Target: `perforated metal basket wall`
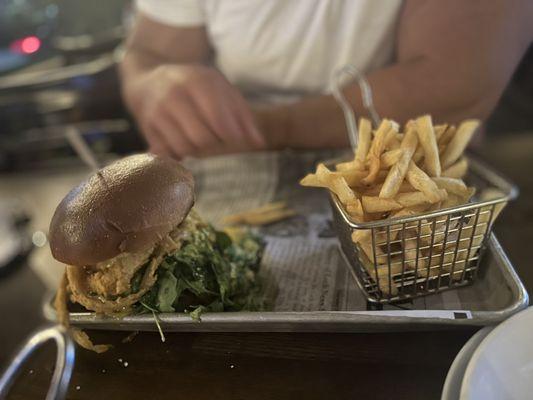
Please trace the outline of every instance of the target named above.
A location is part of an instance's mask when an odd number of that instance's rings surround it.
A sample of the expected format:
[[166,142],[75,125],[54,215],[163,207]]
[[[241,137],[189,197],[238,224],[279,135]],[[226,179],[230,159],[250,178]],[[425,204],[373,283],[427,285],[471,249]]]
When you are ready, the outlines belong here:
[[[478,193],[473,202],[456,207],[413,216],[362,223],[355,222],[346,211],[336,195],[330,194],[334,222],[342,249],[349,263],[354,277],[370,302],[385,303],[400,301],[466,285],[475,280],[478,266],[495,219],[506,204],[517,196],[518,190],[512,184],[480,162],[470,158],[470,166],[469,175],[466,179],[469,185],[476,187]],[[354,243],[351,236],[354,234],[361,239]]]

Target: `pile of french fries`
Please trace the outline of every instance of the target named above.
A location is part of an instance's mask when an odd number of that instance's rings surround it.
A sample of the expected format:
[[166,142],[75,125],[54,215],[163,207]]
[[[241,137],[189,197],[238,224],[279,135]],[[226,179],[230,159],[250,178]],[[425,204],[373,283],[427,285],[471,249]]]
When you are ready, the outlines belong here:
[[[391,218],[417,215],[432,211],[454,207],[469,202],[476,189],[468,187],[463,180],[468,168],[468,162],[463,153],[479,125],[478,120],[466,120],[457,127],[453,125],[434,125],[430,116],[426,115],[407,122],[402,132],[399,125],[392,120],[384,119],[374,131],[368,119],[360,119],[358,145],[353,160],[335,165],[335,170],[331,170],[322,163],[317,166],[315,173],[309,174],[300,181],[301,185],[327,188],[335,194],[352,220],[359,223]],[[386,294],[397,294],[397,288],[391,277],[403,273],[408,269],[416,272],[417,276],[433,276],[442,272],[443,264],[449,271],[450,264],[464,268],[467,256],[466,246],[480,245],[473,240],[462,240],[476,230],[473,217],[467,226],[461,227],[461,237],[446,233],[459,224],[459,218],[446,222],[446,216],[432,221],[416,222],[406,226],[394,225],[385,228],[363,229],[354,229],[352,239],[366,257],[362,261],[370,276],[379,280],[379,289]],[[478,217],[478,222],[489,226],[489,212],[485,210]],[[466,249],[458,254],[447,249],[458,244]]]

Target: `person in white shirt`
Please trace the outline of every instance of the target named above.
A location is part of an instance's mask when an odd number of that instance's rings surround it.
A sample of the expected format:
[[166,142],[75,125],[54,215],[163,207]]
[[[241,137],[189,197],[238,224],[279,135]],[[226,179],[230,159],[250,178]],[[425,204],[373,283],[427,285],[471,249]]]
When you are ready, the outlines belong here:
[[[123,96],[153,152],[180,158],[189,155],[197,156],[271,148],[320,148],[346,146],[348,142],[342,112],[331,94],[334,72],[344,65],[353,65],[365,74],[373,90],[375,106],[380,115],[402,122],[425,113],[432,114],[436,122],[454,122],[471,117],[484,119],[491,113],[517,65],[533,39],[533,2],[529,0],[162,0],[137,0],[137,19],[126,46],[126,52],[120,67]],[[345,85],[343,91],[359,116],[365,113],[358,85],[352,82]]]

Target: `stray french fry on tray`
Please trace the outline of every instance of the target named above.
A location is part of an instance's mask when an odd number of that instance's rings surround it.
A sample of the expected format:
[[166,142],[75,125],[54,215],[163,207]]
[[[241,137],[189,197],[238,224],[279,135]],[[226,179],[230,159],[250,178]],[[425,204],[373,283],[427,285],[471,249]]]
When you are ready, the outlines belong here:
[[[361,119],[359,125],[359,145],[352,160],[336,164],[333,172],[323,164],[318,165],[315,173],[305,176],[300,183],[305,186],[325,187],[335,194],[350,219],[357,224],[386,219],[415,216],[424,213],[457,206],[469,202],[475,191],[474,187],[468,187],[462,179],[468,170],[468,161],[462,155],[480,122],[468,119],[457,127],[448,124],[434,125],[431,117],[426,115],[410,121],[405,125],[404,132],[399,132],[399,124],[385,118],[373,132],[369,120]],[[352,242],[360,249],[359,259],[370,277],[375,281],[381,292],[387,295],[397,295],[399,287],[395,279],[399,279],[407,272],[422,277],[432,277],[448,271],[455,261],[456,268],[465,268],[467,255],[463,248],[468,243],[457,236],[458,218],[451,220],[445,216],[428,219],[371,229],[355,229],[351,235]],[[462,239],[472,232],[473,217],[467,225],[462,227]],[[478,219],[483,223],[488,223],[487,212]],[[453,246],[460,249],[454,259]],[[450,230],[456,234],[447,235]]]
[[225,225],[265,225],[279,221],[296,215],[295,211],[287,207],[286,202],[282,201],[270,203],[260,207],[224,217],[222,223]]

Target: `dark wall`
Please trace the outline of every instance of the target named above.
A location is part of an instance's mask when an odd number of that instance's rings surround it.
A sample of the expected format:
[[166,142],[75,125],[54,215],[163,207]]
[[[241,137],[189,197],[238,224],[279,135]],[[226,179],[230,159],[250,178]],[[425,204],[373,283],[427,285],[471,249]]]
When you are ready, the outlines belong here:
[[487,134],[493,135],[533,131],[533,44],[529,49],[515,73],[501,100],[493,114],[487,122]]

